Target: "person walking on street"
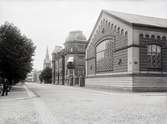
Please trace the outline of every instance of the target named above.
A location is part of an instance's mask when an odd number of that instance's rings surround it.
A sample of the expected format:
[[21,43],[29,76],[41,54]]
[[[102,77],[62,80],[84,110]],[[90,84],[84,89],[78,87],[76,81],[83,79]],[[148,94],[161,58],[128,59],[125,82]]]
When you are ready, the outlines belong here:
[[6,79],[4,79],[3,86],[2,96],[4,96],[4,93],[7,97],[8,93],[8,80]]

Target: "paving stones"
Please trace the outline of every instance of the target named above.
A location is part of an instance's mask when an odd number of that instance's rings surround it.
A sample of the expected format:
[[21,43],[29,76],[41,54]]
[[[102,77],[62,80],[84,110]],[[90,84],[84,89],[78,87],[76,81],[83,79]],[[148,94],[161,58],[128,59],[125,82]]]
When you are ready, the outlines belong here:
[[[27,99],[21,99],[5,101],[0,99],[0,124],[50,124],[54,123],[63,124],[165,124],[167,121],[167,93],[139,93],[117,92],[112,92],[98,91],[84,88],[64,86],[57,85],[41,84],[35,84],[29,83],[31,84],[27,84],[31,93],[30,97],[27,93],[24,97],[27,97]],[[52,123],[46,120],[52,117]],[[38,97],[31,97],[32,94]],[[44,115],[46,114],[48,116],[41,116]],[[26,93],[26,90],[23,91]]]

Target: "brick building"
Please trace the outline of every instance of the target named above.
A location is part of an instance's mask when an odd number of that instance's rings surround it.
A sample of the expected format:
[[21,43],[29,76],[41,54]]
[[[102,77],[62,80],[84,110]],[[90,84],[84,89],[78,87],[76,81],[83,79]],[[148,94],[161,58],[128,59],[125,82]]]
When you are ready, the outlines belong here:
[[[66,39],[65,44],[64,42],[65,50],[65,56],[64,54],[65,60],[65,80],[67,85],[83,85],[85,84],[80,84],[81,81],[80,80],[85,77],[85,51],[88,43],[85,36],[83,35],[82,31],[71,31]],[[71,68],[68,67],[68,63],[69,64],[71,63],[73,67]]]
[[102,10],[93,30],[90,36],[88,46],[86,50],[86,86],[91,87],[111,89],[117,89],[135,91],[167,91],[167,36],[167,19],[156,18],[154,17],[149,17],[124,13],[105,10]]
[[71,85],[71,86],[76,85],[82,86],[84,85],[85,71],[85,51],[88,43],[85,36],[83,35],[82,31],[74,31],[70,32],[64,44],[64,49],[56,47],[53,53],[52,54],[52,81],[54,84]]
[[52,53],[52,83],[55,84],[60,84],[64,85],[64,55],[63,48],[60,46],[55,46],[54,51]]

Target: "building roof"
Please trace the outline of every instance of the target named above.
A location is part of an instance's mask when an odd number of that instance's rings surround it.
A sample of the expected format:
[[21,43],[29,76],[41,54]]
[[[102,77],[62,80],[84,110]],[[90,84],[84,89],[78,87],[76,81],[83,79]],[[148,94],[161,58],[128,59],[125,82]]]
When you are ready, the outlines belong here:
[[82,32],[83,31],[73,31],[69,32],[69,34],[67,38],[66,37],[66,42],[75,41],[86,41],[86,37],[85,36]]
[[44,59],[43,68],[50,67],[51,67],[51,62],[49,57],[48,46],[46,50],[46,55]]
[[60,46],[58,46],[56,45],[52,53],[56,53],[60,52],[63,48]]
[[49,53],[48,50],[48,46],[46,50],[46,55],[44,61],[46,63],[50,63]]
[[108,10],[103,10],[103,12],[105,12],[110,15],[120,19],[121,20],[132,24],[143,25],[151,26],[156,27],[167,28],[167,19],[159,18],[155,17],[151,17],[140,15],[130,14],[119,12],[112,11]]

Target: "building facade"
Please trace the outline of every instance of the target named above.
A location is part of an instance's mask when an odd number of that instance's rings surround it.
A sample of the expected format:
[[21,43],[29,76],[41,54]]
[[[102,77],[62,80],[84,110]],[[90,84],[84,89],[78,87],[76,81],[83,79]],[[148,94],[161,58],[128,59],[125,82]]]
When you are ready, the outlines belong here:
[[73,86],[74,85],[84,86],[85,72],[85,51],[88,43],[85,36],[83,35],[82,31],[74,31],[70,32],[64,44],[64,49],[58,50],[60,51],[53,52],[52,57],[52,82],[55,84],[69,85]]
[[[65,48],[65,52],[64,56],[65,60],[65,81],[66,85],[75,85],[84,86],[85,70],[85,51],[88,43],[85,36],[83,35],[82,31],[71,31],[66,39],[65,43],[64,44]],[[70,65],[70,64],[72,64],[71,68]]]
[[34,82],[34,77],[33,72],[29,73],[28,73],[26,78],[25,81],[30,82]]
[[[55,84],[64,84],[64,61],[63,48],[60,46],[55,46],[54,51],[52,53],[52,83]],[[63,77],[60,77],[61,76]]]
[[35,69],[34,69],[29,73],[28,73],[26,78],[25,81],[30,82],[40,82],[39,79],[39,77],[40,71],[38,71]]
[[92,87],[110,89],[117,89],[135,91],[167,91],[167,39],[166,41],[167,33],[167,20],[158,18],[142,16],[117,12],[112,11],[102,10],[90,37],[88,46],[86,50],[86,87]]

